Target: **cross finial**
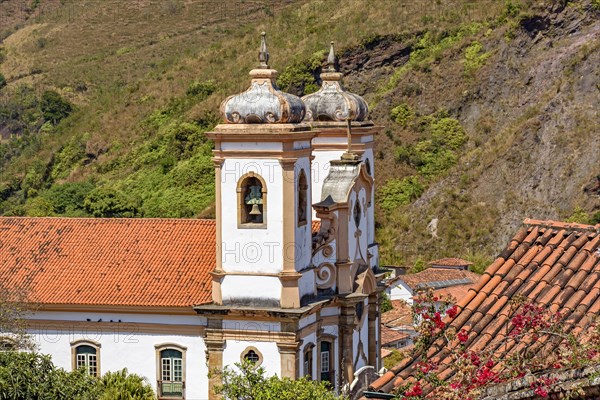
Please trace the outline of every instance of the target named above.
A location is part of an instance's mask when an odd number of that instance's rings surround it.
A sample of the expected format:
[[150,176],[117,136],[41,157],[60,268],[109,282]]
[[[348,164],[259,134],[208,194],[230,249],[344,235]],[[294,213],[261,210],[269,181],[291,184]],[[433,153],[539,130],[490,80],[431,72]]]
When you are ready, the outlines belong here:
[[342,161],[350,161],[354,162],[360,160],[360,158],[357,154],[352,151],[352,131],[351,133],[352,127],[352,120],[349,116],[347,119],[346,117],[347,129],[347,151],[343,153],[341,157]]
[[269,55],[266,44],[266,33],[262,31],[261,36],[261,43],[260,47],[259,56],[260,68],[267,69],[269,68],[268,62],[269,60]]
[[336,61],[334,49],[334,43],[332,40],[330,43],[330,49],[329,54],[327,59],[328,71],[329,72],[336,72]]

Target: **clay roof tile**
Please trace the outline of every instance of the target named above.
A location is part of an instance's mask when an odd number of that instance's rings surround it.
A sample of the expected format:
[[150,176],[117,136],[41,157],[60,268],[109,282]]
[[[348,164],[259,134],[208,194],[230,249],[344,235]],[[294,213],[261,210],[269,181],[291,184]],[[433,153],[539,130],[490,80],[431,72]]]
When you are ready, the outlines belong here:
[[[459,311],[458,316],[448,321],[452,328],[469,330],[469,338],[465,344],[470,351],[489,349],[501,357],[522,348],[528,347],[533,351],[552,349],[553,341],[545,336],[536,341],[528,337],[517,345],[514,340],[504,341],[514,309],[509,301],[517,294],[524,295],[552,311],[558,311],[565,316],[566,326],[571,327],[573,333],[584,334],[587,327],[600,312],[600,255],[597,250],[600,243],[600,225],[595,226],[549,221],[541,221],[528,219],[495,261],[487,269],[480,279],[458,303]],[[405,360],[371,385],[371,389],[389,392],[416,376],[415,367],[415,358]],[[442,350],[446,344],[440,338],[426,352],[426,356],[440,360],[442,375],[447,378],[454,373],[446,350]]]

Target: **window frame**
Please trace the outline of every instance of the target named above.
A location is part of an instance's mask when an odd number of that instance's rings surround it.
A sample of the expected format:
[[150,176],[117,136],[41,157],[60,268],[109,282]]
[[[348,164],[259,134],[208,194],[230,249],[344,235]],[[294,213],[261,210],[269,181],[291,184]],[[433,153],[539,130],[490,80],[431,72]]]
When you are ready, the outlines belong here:
[[[258,174],[252,171],[250,171],[239,178],[236,189],[237,195],[238,229],[267,229],[267,186],[265,180]],[[254,178],[258,180],[262,186],[261,190],[262,196],[262,223],[246,222],[248,215],[245,205],[244,193],[247,185],[246,181],[251,178]]]
[[[156,359],[156,367],[157,395],[158,399],[179,399],[177,400],[185,399],[186,379],[186,356],[187,348],[178,344],[172,343],[163,343],[155,345]],[[167,350],[173,350],[181,353],[181,381],[173,380],[164,380],[164,374],[162,353]],[[182,382],[182,392],[181,396],[163,395],[162,384],[164,382]],[[173,367],[175,358],[171,357],[167,358],[163,358],[171,360],[170,367],[170,376],[175,378],[175,372]]]
[[246,359],[246,355],[251,351],[255,353],[258,357],[259,359],[255,362],[253,364],[255,369],[256,368],[263,364],[264,359],[263,355],[256,347],[252,346],[248,346],[241,352],[240,357],[240,361],[243,363]]
[[[71,347],[71,364],[73,372],[74,371],[81,367],[78,366],[79,362],[79,355],[77,351],[78,348],[85,346],[93,348],[95,351],[95,355],[94,353],[96,363],[95,368],[96,369],[95,374],[91,374],[89,368],[92,366],[89,364],[83,364],[87,367],[87,371],[91,376],[101,377],[101,357],[100,353],[101,343],[89,340],[81,339],[70,343]],[[92,354],[90,353],[82,353],[85,354]]]
[[[319,340],[318,345],[318,370],[317,372],[319,381],[323,381],[328,382],[335,387],[336,385],[335,378],[336,380],[335,365],[335,346],[335,339],[332,337],[324,337]],[[323,357],[324,353],[322,347],[325,342],[329,345],[328,355],[327,359],[329,360],[326,371],[324,371],[323,364]],[[323,379],[323,374],[327,374],[330,379]]]
[[303,372],[302,370],[303,376],[307,377],[311,380],[313,380],[313,370],[314,362],[313,351],[315,347],[314,343],[309,343],[304,347],[303,354]]

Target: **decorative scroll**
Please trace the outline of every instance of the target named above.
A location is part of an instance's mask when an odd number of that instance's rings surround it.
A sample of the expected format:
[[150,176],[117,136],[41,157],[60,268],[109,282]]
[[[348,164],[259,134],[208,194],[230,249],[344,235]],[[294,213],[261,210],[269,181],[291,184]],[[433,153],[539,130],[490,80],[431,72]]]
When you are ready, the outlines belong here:
[[335,266],[330,263],[323,263],[317,268],[316,275],[316,281],[318,289],[327,289],[332,288],[334,284],[336,279],[336,271]]

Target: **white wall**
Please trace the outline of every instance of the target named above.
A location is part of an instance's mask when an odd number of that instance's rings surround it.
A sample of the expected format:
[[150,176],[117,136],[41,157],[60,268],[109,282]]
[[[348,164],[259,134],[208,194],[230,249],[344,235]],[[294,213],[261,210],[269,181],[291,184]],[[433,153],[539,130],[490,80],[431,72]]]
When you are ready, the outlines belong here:
[[[277,273],[282,271],[284,250],[282,241],[283,233],[283,178],[281,165],[277,159],[226,159],[223,164],[221,174],[222,218],[222,240],[221,253],[223,264],[223,269],[227,272],[253,272],[258,271],[270,273]],[[267,184],[267,204],[266,229],[238,229],[238,206],[237,185],[240,178],[245,174],[252,171],[261,176]]]
[[242,299],[255,298],[259,299],[279,301],[281,294],[282,287],[281,282],[278,277],[272,276],[227,275],[226,275],[225,275],[222,281],[221,288],[223,302],[225,302],[237,299]]
[[102,323],[98,323],[98,328],[82,330],[63,322],[57,322],[56,326],[34,327],[30,330],[41,354],[50,354],[54,364],[69,371],[72,369],[71,358],[71,342],[82,339],[95,341],[100,343],[100,374],[127,368],[129,372],[138,374],[146,378],[156,392],[157,388],[156,353],[155,345],[166,343],[173,343],[187,348],[186,355],[186,399],[206,399],[208,395],[208,372],[205,353],[206,348],[201,336],[165,334],[153,334],[136,331],[134,324],[124,324],[125,328],[117,330],[102,328]]
[[390,300],[405,300],[408,304],[413,305],[413,298],[412,300],[413,292],[402,280],[398,280],[393,287],[389,289],[388,293],[390,296]]

